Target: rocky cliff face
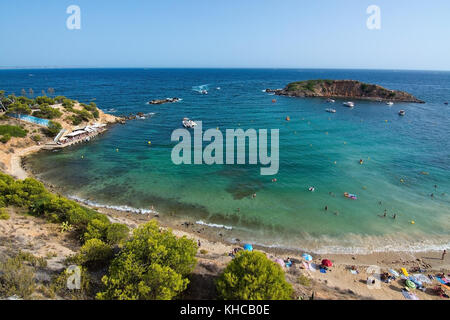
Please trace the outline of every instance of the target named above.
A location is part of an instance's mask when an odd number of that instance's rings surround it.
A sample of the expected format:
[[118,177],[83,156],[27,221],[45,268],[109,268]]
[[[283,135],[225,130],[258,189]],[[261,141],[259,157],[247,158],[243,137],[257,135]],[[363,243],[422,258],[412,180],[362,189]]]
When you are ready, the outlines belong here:
[[283,89],[279,89],[275,90],[267,89],[266,92],[273,92],[278,95],[297,97],[326,97],[362,99],[380,101],[405,102],[424,103],[424,101],[418,99],[412,95],[406,92],[386,89],[378,85],[369,84],[354,80],[309,80],[305,81],[302,81],[290,83]]

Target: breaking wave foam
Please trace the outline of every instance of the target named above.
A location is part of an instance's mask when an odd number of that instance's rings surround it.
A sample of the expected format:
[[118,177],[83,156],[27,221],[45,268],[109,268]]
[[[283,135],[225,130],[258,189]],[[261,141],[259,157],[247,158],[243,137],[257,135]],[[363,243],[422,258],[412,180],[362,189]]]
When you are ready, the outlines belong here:
[[75,196],[68,196],[68,198],[87,205],[93,207],[110,209],[125,212],[129,212],[141,214],[149,214],[151,213],[156,214],[159,213],[155,210],[139,208],[130,207],[125,205],[121,205],[119,206],[102,204]]
[[201,220],[197,221],[196,220],[196,224],[202,225],[215,228],[223,228],[228,230],[232,230],[233,228],[233,227],[220,224],[207,223]]

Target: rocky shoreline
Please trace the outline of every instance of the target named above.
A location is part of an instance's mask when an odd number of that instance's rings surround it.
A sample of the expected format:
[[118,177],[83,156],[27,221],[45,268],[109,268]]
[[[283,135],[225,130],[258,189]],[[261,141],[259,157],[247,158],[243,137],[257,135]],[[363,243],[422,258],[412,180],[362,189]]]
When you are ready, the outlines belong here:
[[265,92],[269,93],[273,93],[276,95],[294,97],[311,97],[334,98],[357,99],[376,101],[402,102],[425,103],[425,102],[404,91],[395,90],[391,90],[375,84],[369,84],[354,80],[308,80],[304,81],[301,81],[289,83],[284,89],[266,89]]

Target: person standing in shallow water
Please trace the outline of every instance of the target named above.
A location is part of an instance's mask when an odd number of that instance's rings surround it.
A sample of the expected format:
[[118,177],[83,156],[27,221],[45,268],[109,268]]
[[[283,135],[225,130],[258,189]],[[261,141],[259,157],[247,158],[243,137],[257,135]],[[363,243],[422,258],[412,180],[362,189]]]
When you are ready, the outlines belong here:
[[446,250],[443,250],[443,251],[442,255],[441,260],[444,260],[446,254]]

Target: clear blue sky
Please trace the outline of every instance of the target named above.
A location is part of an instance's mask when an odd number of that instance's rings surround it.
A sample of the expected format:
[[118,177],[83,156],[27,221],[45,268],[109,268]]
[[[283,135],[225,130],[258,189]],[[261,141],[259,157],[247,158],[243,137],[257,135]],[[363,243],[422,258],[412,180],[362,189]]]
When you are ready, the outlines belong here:
[[[0,5],[0,66],[74,66],[97,67],[261,67],[336,68],[410,69],[450,70],[450,0],[420,0],[321,0],[317,1],[295,0],[231,0],[227,1],[209,0],[130,0],[126,1],[86,0],[1,0]],[[81,7],[81,30],[67,30],[66,25],[66,9],[71,3]],[[369,30],[366,26],[367,15],[366,9],[371,3],[381,7],[381,30]]]

